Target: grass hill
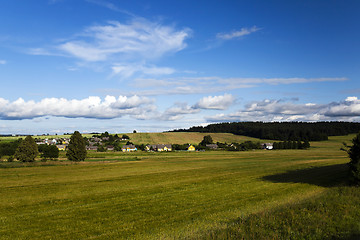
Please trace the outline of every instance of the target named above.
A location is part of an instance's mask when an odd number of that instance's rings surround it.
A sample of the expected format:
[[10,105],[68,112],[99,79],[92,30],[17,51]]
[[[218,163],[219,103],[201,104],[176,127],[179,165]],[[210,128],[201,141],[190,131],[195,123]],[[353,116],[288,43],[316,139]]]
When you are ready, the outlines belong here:
[[184,144],[188,143],[193,144],[197,144],[202,141],[204,136],[209,135],[211,136],[214,142],[241,143],[245,141],[259,141],[259,139],[250,137],[236,135],[229,133],[209,133],[187,132],[167,132],[165,133],[133,133],[127,134],[130,138],[133,143],[140,144],[169,144],[167,143],[176,144]]
[[[197,144],[202,141],[204,136],[211,135],[214,142],[241,143],[245,141],[259,141],[259,139],[255,138],[237,135],[230,133],[209,133],[187,132],[168,132],[164,133],[125,133],[130,137],[130,141],[136,144],[183,144],[188,143],[193,144]],[[46,135],[44,136],[32,136],[35,138],[45,139],[46,138],[70,138],[71,135]],[[16,140],[20,138],[26,138],[23,136],[12,136],[10,137],[0,137],[0,142],[5,142],[12,141]],[[94,134],[82,134],[83,137],[90,137]],[[116,133],[121,137],[124,133]]]

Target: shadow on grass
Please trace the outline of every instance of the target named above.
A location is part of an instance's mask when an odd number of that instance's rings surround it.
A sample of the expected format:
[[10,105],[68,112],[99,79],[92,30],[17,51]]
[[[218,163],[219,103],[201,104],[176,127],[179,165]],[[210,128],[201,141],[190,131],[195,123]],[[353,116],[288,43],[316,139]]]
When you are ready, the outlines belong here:
[[335,165],[325,166],[319,167],[315,167],[304,169],[299,170],[289,171],[285,173],[270,175],[262,177],[262,180],[264,180],[276,183],[303,183],[315,185],[325,187],[332,187],[340,185],[346,181],[347,174],[348,168],[347,164],[339,164]]

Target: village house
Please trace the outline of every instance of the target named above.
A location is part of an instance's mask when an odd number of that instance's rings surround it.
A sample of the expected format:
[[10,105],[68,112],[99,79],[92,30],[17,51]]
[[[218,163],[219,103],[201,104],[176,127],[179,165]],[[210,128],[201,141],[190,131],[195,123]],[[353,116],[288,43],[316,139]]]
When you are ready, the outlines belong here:
[[128,145],[124,145],[121,149],[123,152],[128,152],[137,151],[137,149],[135,145],[130,145],[132,144]]
[[206,147],[213,150],[218,149],[218,145],[216,144],[206,144]]
[[274,149],[273,148],[273,143],[265,143],[261,146],[263,146],[263,149],[270,150]]
[[172,151],[172,145],[170,144],[156,144],[154,145],[149,145],[145,146],[145,150],[148,151],[160,151],[158,152],[167,151]]
[[193,145],[189,145],[187,149],[187,151],[195,151],[196,150],[194,146]]
[[57,148],[61,151],[65,151],[67,147],[67,145],[56,145]]
[[97,146],[89,145],[91,146],[87,146],[86,149],[87,150],[92,150],[97,151],[98,147]]

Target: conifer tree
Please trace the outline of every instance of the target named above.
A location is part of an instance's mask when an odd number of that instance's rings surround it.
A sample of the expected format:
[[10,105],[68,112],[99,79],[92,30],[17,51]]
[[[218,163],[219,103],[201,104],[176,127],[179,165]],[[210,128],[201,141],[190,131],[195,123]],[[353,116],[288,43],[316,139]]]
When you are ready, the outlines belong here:
[[77,131],[76,130],[72,136],[71,135],[70,141],[66,155],[69,161],[84,161],[86,157],[87,152],[86,151],[86,144],[84,139],[81,134]]
[[37,145],[35,141],[31,136],[27,136],[19,145],[15,152],[15,153],[14,157],[20,161],[25,162],[33,162],[38,154],[38,149]]

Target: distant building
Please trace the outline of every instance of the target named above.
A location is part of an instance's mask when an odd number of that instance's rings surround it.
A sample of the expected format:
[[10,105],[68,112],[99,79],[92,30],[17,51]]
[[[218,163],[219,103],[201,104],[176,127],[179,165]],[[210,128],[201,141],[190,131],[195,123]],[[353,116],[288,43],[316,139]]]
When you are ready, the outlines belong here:
[[187,149],[187,151],[195,151],[196,150],[194,146],[193,145],[189,145]]
[[216,144],[206,144],[206,147],[210,149],[213,149],[214,150],[218,148],[218,145]]
[[160,151],[158,152],[167,151],[172,151],[172,145],[170,144],[156,144],[154,145],[149,145],[145,146],[145,150],[148,151]]
[[93,150],[97,151],[98,147],[96,146],[88,146],[87,145],[86,150]]
[[272,150],[273,148],[273,143],[264,143],[263,145],[263,149]]
[[57,148],[61,151],[65,151],[67,149],[67,145],[56,145]]
[[138,151],[137,150],[137,149],[135,145],[125,145],[120,149],[124,152]]

